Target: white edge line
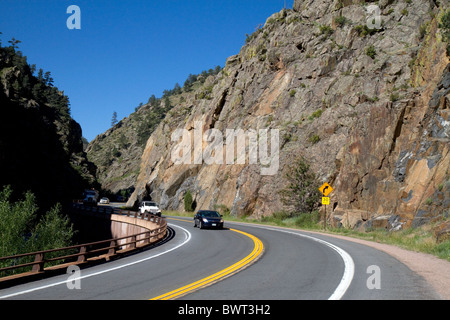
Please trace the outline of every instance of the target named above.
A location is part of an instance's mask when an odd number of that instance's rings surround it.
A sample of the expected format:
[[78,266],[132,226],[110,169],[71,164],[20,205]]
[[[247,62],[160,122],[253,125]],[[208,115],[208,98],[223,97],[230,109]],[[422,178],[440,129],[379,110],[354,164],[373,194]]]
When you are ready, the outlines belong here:
[[354,262],[351,256],[344,250],[339,247],[324,240],[307,235],[301,233],[288,231],[283,229],[273,228],[257,225],[249,224],[245,224],[252,227],[253,227],[292,234],[298,236],[307,238],[326,245],[336,251],[340,255],[343,260],[345,266],[343,275],[340,282],[338,286],[328,300],[340,300],[344,295],[348,289],[353,279],[355,267]]
[[[135,261],[125,264],[112,268],[90,274],[74,279],[73,278],[63,281],[57,282],[43,286],[30,289],[10,294],[4,296],[0,296],[0,299],[5,299],[16,296],[29,293],[36,291],[41,290],[55,286],[56,286],[77,280],[79,280],[95,276],[112,271],[113,271],[127,267],[136,264],[155,258],[175,250],[189,242],[191,238],[191,233],[186,229],[177,225],[174,226],[182,229],[186,234],[186,239],[180,244],[170,249],[165,251],[143,259]],[[167,224],[170,225],[172,224]]]

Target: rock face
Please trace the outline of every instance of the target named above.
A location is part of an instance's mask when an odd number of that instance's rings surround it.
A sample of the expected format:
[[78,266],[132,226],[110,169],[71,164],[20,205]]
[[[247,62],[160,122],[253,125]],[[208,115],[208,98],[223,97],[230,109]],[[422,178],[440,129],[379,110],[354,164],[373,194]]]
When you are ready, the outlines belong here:
[[97,136],[94,140],[90,142],[86,150],[89,161],[93,162],[97,168],[97,178],[102,187],[102,189],[113,194],[117,194],[122,191],[129,192],[133,190],[139,172],[140,160],[142,154],[144,150],[145,144],[150,134],[163,117],[165,113],[165,107],[162,108],[158,105],[147,104],[140,107],[128,117],[120,121],[115,125],[104,133]]
[[95,186],[95,166],[86,160],[86,155],[83,151],[82,132],[80,125],[71,118],[68,99],[63,93],[53,86],[49,72],[44,78],[42,70],[36,78],[24,56],[13,47],[0,47],[0,103],[2,115],[0,122],[0,189],[9,184],[17,197],[21,197],[23,192],[30,191],[34,193],[40,208],[44,211],[58,202],[64,204],[82,196],[83,189]]
[[[421,224],[449,211],[449,135],[448,94],[450,79],[446,46],[442,41],[438,22],[447,6],[437,7],[433,2],[418,0],[406,2],[380,1],[381,24],[368,29],[367,8],[357,1],[310,1],[295,1],[294,10],[284,10],[269,17],[264,26],[248,37],[246,43],[238,54],[227,59],[225,67],[217,76],[209,77],[203,86],[174,107],[150,137],[143,153],[135,190],[127,205],[149,197],[159,202],[164,209],[183,210],[183,197],[188,189],[192,193],[196,208],[227,208],[235,215],[267,216],[283,209],[279,193],[285,186],[287,169],[294,159],[301,155],[308,161],[321,182],[328,181],[335,190],[331,196],[332,222],[353,226],[383,226],[391,228]],[[205,153],[213,158],[231,145],[227,138],[227,129],[242,129],[247,133],[246,148],[228,158],[235,164],[205,163]],[[253,159],[251,133],[255,133],[258,142],[274,137],[277,129],[279,134],[279,153],[270,151],[275,139],[267,145],[272,162],[265,163],[260,156],[265,150],[258,144],[259,155]],[[274,174],[263,175],[261,169],[277,163]],[[182,155],[188,157],[187,149],[191,151],[190,163],[177,163]],[[246,164],[237,164],[241,154],[246,156]],[[188,133],[188,139],[180,142],[180,133]],[[210,141],[206,135],[201,146],[202,133],[210,134]],[[195,162],[199,155],[203,155],[203,161]]]

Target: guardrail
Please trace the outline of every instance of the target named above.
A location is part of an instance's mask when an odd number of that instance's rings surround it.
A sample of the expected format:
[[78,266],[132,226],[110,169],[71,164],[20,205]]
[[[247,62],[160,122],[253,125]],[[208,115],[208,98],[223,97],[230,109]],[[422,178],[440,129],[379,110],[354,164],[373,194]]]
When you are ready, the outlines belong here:
[[[116,221],[133,224],[141,220],[138,225],[142,228],[147,229],[147,231],[116,238],[55,249],[17,255],[6,257],[0,257],[0,261],[11,260],[11,265],[6,267],[0,268],[0,285],[15,280],[27,277],[37,276],[41,276],[66,269],[68,266],[107,261],[116,256],[126,254],[136,250],[140,250],[148,246],[157,242],[165,237],[167,230],[167,223],[165,219],[148,213],[141,214],[134,211],[117,209],[108,207],[87,207],[77,203],[73,203],[73,210],[98,217],[103,217],[112,219],[115,214]],[[3,273],[12,270],[19,270],[20,272],[12,275],[2,276]],[[135,218],[130,220],[123,219],[123,217]],[[150,223],[145,225],[144,221]]]

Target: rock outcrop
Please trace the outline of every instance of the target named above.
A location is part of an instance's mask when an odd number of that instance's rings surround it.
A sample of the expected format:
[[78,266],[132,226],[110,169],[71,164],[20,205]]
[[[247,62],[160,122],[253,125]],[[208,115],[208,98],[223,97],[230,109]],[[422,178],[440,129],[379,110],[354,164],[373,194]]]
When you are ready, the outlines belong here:
[[0,46],[0,103],[2,116],[0,120],[0,188],[6,185],[11,185],[15,197],[21,197],[23,192],[30,191],[36,196],[40,209],[44,211],[58,202],[64,204],[81,197],[84,188],[95,186],[95,166],[86,159],[86,155],[83,151],[82,132],[80,125],[71,118],[68,97],[61,91],[54,87],[49,73],[44,74],[41,69],[37,77],[33,75],[33,67],[28,65],[26,58],[15,46],[5,47]]
[[95,164],[97,168],[96,177],[102,188],[106,194],[115,195],[123,192],[126,194],[132,192],[139,172],[140,161],[146,142],[150,135],[165,115],[166,111],[166,107],[148,103],[137,108],[135,112],[120,121],[107,131],[97,136],[94,140],[90,142],[86,150],[87,156],[90,161]]
[[[264,25],[248,37],[239,54],[228,58],[221,74],[209,77],[203,86],[176,105],[151,135],[144,150],[135,189],[128,206],[148,196],[160,203],[164,209],[183,210],[183,197],[187,190],[191,191],[197,209],[225,207],[234,215],[266,216],[283,209],[279,191],[285,187],[287,168],[297,156],[303,156],[322,182],[329,182],[335,190],[331,195],[332,222],[352,226],[399,228],[403,226],[419,225],[449,211],[449,135],[450,125],[448,111],[449,63],[438,23],[448,3],[419,0],[397,2],[379,1],[380,24],[370,29],[366,26],[377,22],[360,1],[344,0],[338,1],[308,0],[295,2],[293,10],[284,10],[269,17]],[[258,157],[251,163],[251,136],[247,136],[245,150],[230,156],[232,164],[195,162],[195,156],[209,154],[213,158],[227,147],[227,129],[241,129],[248,133],[254,132],[259,139],[267,129],[269,136],[279,130],[279,153],[272,153],[270,160],[278,162],[275,174],[263,175],[261,169],[268,166]],[[195,138],[199,128],[213,136],[196,149]],[[177,163],[179,148],[191,151],[191,163]],[[191,138],[181,143],[172,137],[181,130]],[[243,152],[246,156],[246,164],[237,164]]]

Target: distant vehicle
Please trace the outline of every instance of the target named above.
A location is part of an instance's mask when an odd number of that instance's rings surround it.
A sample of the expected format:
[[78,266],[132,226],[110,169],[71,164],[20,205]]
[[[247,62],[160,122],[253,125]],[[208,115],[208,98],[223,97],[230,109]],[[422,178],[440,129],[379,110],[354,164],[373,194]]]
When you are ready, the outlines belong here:
[[104,197],[100,199],[100,204],[109,204],[110,202],[108,198],[106,197]]
[[99,192],[96,190],[86,190],[85,189],[84,194],[83,204],[91,206],[96,206],[99,198]]
[[150,201],[143,201],[140,206],[139,209],[140,213],[142,214],[146,212],[161,217],[161,211],[156,202]]
[[194,217],[194,227],[198,227],[202,229],[208,227],[212,227],[222,229],[224,224],[224,221],[222,217],[217,211],[207,210],[199,210]]

